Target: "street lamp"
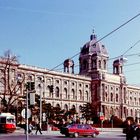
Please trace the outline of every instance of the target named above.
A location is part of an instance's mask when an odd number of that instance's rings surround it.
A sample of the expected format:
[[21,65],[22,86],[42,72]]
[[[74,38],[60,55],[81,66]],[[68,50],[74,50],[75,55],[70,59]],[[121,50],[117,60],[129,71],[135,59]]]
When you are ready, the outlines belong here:
[[[40,122],[39,120],[40,124],[40,128],[42,128],[42,97],[44,84],[44,80],[41,80],[41,84],[38,85],[38,86],[40,90]],[[43,86],[42,88],[42,84],[43,82]]]
[[139,123],[140,115],[140,110],[138,108],[137,110],[137,123]]
[[[28,120],[31,115],[31,112],[28,107],[29,104],[28,103],[29,100],[28,95],[32,93],[30,92],[33,92],[35,87],[34,86],[34,82],[30,82],[32,81],[28,82],[25,84],[26,88],[26,110],[23,109],[22,112],[23,115],[22,115],[26,120],[26,140],[30,139],[29,138],[28,133],[29,128],[28,125],[29,124]],[[25,117],[24,115],[25,113]]]

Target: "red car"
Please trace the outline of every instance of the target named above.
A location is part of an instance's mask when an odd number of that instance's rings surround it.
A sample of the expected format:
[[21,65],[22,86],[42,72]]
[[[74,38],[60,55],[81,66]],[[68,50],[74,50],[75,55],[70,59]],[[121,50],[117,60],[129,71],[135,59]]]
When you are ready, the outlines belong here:
[[65,127],[61,127],[60,129],[60,133],[63,134],[68,137],[71,136],[75,137],[82,136],[88,136],[97,137],[95,136],[99,135],[99,131],[94,127],[90,126],[92,125],[86,124],[73,124],[69,125]]

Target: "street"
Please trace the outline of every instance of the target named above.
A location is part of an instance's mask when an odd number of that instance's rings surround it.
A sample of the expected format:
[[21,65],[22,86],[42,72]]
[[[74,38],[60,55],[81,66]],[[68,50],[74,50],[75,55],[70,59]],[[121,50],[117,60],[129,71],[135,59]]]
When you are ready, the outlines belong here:
[[[85,140],[89,139],[100,140],[125,140],[125,135],[121,132],[123,131],[114,131],[109,130],[107,131],[101,131],[99,135],[95,138],[90,137],[86,137],[72,138],[65,137],[65,136],[60,134],[59,131],[45,131],[41,132],[44,134],[40,135],[41,134],[35,135],[35,130],[32,135],[29,135],[29,139],[27,140],[48,140],[46,139],[55,140],[61,140],[65,139],[70,140],[68,139],[78,140],[76,139]],[[15,133],[7,134],[0,134],[0,140],[26,140],[26,136],[23,131],[19,131],[21,130],[14,132]]]

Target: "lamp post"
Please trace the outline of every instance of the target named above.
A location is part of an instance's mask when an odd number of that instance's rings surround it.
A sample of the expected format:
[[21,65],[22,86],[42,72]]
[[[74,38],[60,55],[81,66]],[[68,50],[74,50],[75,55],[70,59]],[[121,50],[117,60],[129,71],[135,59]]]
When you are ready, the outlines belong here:
[[[38,85],[40,90],[40,108],[39,106],[40,110],[40,122],[39,120],[40,124],[40,128],[42,128],[42,96],[44,84],[44,80],[41,80],[41,84]],[[42,85],[43,82],[43,87]]]
[[29,92],[27,88],[26,99],[26,140],[28,140],[29,136],[28,135],[28,128],[29,130],[28,125],[28,96]]
[[[28,140],[29,139],[29,136],[28,136],[28,130],[29,130],[28,124],[29,125],[29,121],[28,120],[31,115],[31,111],[29,110],[28,105],[30,105],[28,104],[28,100],[29,99],[28,96],[30,93],[31,92],[31,88],[32,86],[31,86],[31,82],[27,82],[25,86],[26,86],[26,109],[25,110],[23,108],[22,113],[23,115],[22,116],[26,119],[26,140]],[[24,113],[25,113],[25,116],[24,116]],[[24,112],[25,111],[25,112]]]
[[140,115],[140,110],[138,108],[137,110],[137,123],[139,123]]
[[40,128],[42,128],[42,87],[39,88],[41,89],[40,96]]

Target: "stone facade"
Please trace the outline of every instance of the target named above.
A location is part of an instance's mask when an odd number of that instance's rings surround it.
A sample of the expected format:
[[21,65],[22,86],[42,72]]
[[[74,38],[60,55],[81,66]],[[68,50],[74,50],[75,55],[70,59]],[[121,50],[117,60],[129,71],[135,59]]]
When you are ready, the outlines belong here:
[[[25,77],[25,79],[17,93],[21,95],[21,97],[25,95],[27,93],[23,91],[25,90],[25,84],[30,81],[35,82],[35,94],[41,95],[43,100],[45,100],[46,103],[50,103],[53,106],[59,106],[63,109],[70,109],[73,107],[75,107],[79,113],[79,110],[80,106],[89,102],[91,102],[91,89],[90,91],[91,85],[91,78],[89,77],[82,76],[69,73],[57,72],[32,66],[22,65],[23,64],[17,66],[13,66],[12,68],[13,72],[11,72],[11,75],[13,80],[12,82],[17,81],[16,77],[18,76],[18,78],[22,75],[26,76]],[[53,85],[53,92],[51,92],[49,86]],[[3,93],[4,88],[2,87],[2,83],[1,85],[1,93]],[[5,96],[8,98],[9,96],[10,95]]]
[[[41,95],[42,99],[47,103],[49,103],[53,106],[59,106],[63,109],[69,109],[75,107],[78,113],[80,106],[86,103],[94,103],[97,107],[97,112],[102,113],[106,119],[111,119],[109,118],[113,115],[119,116],[117,117],[124,119],[129,116],[140,117],[140,87],[133,86],[127,84],[125,76],[123,72],[123,66],[124,62],[123,58],[119,58],[113,62],[113,72],[111,73],[108,72],[108,62],[109,56],[107,50],[104,45],[97,41],[96,35],[91,35],[89,40],[81,49],[79,57],[79,74],[74,74],[74,63],[72,60],[68,59],[64,61],[64,71],[62,72],[51,71],[47,69],[43,68],[38,68],[38,67],[19,64],[13,65],[11,71],[11,77],[13,77],[11,81],[13,84],[19,80],[24,74],[24,82],[20,86],[14,88],[20,88],[17,93],[23,97],[26,93],[24,92],[25,84],[29,81],[35,82],[35,94]],[[1,81],[0,84],[0,91],[1,97],[4,92],[4,88]],[[50,86],[53,86],[53,92],[51,92]],[[0,67],[4,64],[0,62]],[[10,97],[6,94],[6,98]],[[2,76],[1,79],[2,82]]]
[[85,44],[81,50],[81,52],[79,57],[80,69],[80,74],[83,75],[87,75],[91,77],[91,95],[92,103],[96,103],[97,107],[97,111],[104,115],[106,119],[111,119],[109,118],[113,115],[117,116],[120,118],[124,119],[129,116],[131,116],[135,118],[138,117],[139,119],[140,115],[140,87],[132,86],[127,84],[125,76],[123,72],[123,67],[125,60],[124,58],[119,58],[113,61],[113,73],[109,73],[107,68],[109,55],[104,45],[97,41],[97,39],[96,35],[91,35],[90,40],[90,41]]

